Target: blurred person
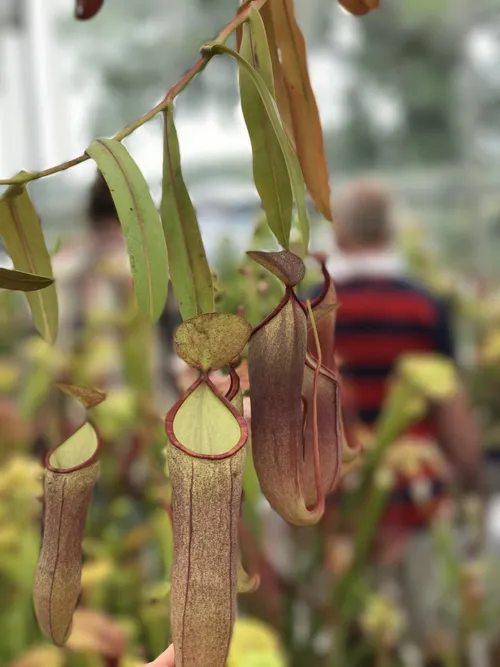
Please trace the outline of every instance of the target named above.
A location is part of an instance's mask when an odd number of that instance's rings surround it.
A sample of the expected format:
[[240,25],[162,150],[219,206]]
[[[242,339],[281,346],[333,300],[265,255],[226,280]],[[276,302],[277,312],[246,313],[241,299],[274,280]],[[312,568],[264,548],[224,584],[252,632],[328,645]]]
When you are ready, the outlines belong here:
[[[339,255],[328,260],[327,267],[335,282],[339,305],[335,338],[335,348],[346,393],[363,427],[373,430],[385,400],[390,376],[400,356],[409,353],[435,353],[454,360],[454,342],[448,313],[444,304],[407,276],[404,263],[396,251],[391,199],[382,186],[375,182],[361,181],[352,184],[333,205],[336,239]],[[437,586],[437,572],[432,571],[436,560],[429,526],[436,513],[447,506],[450,480],[436,477],[429,471],[426,489],[433,512],[423,511],[410,488],[399,485],[390,497],[377,533],[376,550],[378,561],[382,567],[401,567],[403,587],[411,601],[412,624],[420,641],[428,643],[438,612],[429,603],[427,588]],[[467,491],[479,491],[481,483],[481,453],[477,428],[465,391],[461,389],[454,398],[439,405],[422,421],[409,429],[417,447],[436,443],[444,450],[452,473]]]
[[[374,428],[385,399],[390,376],[400,356],[410,353],[437,354],[455,360],[455,347],[449,314],[446,305],[406,275],[406,268],[395,247],[395,228],[390,197],[381,185],[366,180],[353,183],[334,205],[336,242],[341,254],[328,262],[327,267],[335,282],[339,304],[335,340],[336,352],[341,360],[341,371],[363,427]],[[455,400],[440,408],[412,428],[412,434],[425,438],[437,439],[446,452],[465,490],[478,490],[481,476],[481,461],[478,432],[465,392],[461,391]]]

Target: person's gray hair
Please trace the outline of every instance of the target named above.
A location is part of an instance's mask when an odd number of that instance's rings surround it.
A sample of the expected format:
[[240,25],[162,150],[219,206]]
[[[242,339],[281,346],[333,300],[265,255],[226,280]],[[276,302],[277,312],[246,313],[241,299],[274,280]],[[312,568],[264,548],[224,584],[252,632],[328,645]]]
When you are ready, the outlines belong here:
[[386,189],[381,183],[371,180],[359,180],[348,185],[334,200],[332,204],[335,232],[339,243],[363,247],[375,246],[391,242],[394,231],[391,210],[391,199]]

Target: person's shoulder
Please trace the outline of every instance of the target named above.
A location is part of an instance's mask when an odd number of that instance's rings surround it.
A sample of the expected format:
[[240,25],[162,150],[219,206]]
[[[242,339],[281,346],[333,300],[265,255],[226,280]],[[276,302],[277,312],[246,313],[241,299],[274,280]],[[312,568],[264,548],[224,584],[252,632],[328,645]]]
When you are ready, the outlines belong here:
[[422,283],[415,279],[410,277],[403,277],[395,279],[395,283],[400,287],[400,289],[418,297],[424,301],[435,306],[436,308],[440,308],[444,307],[444,301]]

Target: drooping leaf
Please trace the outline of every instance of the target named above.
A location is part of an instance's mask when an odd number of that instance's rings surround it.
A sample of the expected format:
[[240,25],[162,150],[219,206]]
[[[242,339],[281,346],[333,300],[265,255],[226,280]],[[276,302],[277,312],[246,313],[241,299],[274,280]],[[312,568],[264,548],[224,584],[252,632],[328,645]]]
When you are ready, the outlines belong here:
[[275,97],[280,116],[287,135],[293,146],[295,147],[295,140],[293,136],[293,128],[290,101],[288,94],[282,65],[280,59],[280,55],[275,32],[272,13],[271,2],[267,2],[261,9],[261,14],[265,28],[272,61],[274,82],[275,86]]
[[0,268],[0,288],[3,289],[31,292],[43,289],[53,284],[54,280],[51,278],[21,271],[8,269],[4,268]]
[[83,387],[65,383],[56,383],[55,386],[66,394],[74,398],[84,405],[88,409],[96,406],[103,402],[106,398],[106,394],[93,388]]
[[308,72],[306,46],[304,38],[295,17],[293,0],[275,0],[270,3],[277,43],[281,57],[281,63],[290,104],[293,132],[296,150],[308,190],[314,203],[323,216],[328,220],[332,221],[328,167],[325,154],[322,128],[317,105]]
[[104,0],[76,0],[75,15],[78,20],[87,20],[93,18],[100,10],[104,4]]
[[82,561],[81,546],[93,488],[98,476],[99,468],[98,458],[99,442],[96,432],[90,424],[86,423],[66,441],[48,453],[44,487],[44,530],[40,555],[36,571],[34,587],[34,603],[36,616],[42,630],[56,645],[64,645],[71,631],[73,615],[80,594]]
[[160,218],[153,201],[147,184],[140,170],[124,146],[118,141],[111,139],[99,139],[92,143],[86,152],[96,163],[108,185],[114,202],[127,244],[134,281],[134,287],[139,306],[151,321],[156,321],[163,311],[167,297],[168,275],[168,262],[165,241]]
[[[27,191],[25,187],[16,185],[9,187],[0,200],[0,234],[15,268],[19,271],[52,278],[53,276],[49,253],[47,249],[38,217]],[[55,340],[57,335],[58,321],[58,308],[56,288],[53,284],[44,289],[36,291],[27,295],[35,326],[45,340],[52,344]]]
[[[271,55],[264,24],[259,11],[252,6],[249,10],[248,17],[248,24],[242,27],[249,28],[248,32],[251,45],[254,66],[260,74],[270,93],[275,98],[274,78]],[[239,48],[240,54],[243,47],[243,42]],[[247,59],[251,63],[253,62],[248,57]]]
[[150,350],[153,345],[154,327],[147,319],[142,312],[137,310],[132,317],[128,325],[124,329],[121,348],[122,348],[123,368],[124,377],[128,386],[136,390],[143,396],[150,396],[152,391],[154,380],[151,366],[149,356],[145,357],[145,351]]
[[288,251],[273,252],[253,251],[246,252],[251,258],[276,276],[282,282],[288,286],[295,286],[303,280],[305,273],[305,266],[302,260],[296,255]]
[[251,333],[251,327],[245,319],[237,315],[217,313],[207,313],[186,321],[177,328],[174,338],[174,342],[177,353],[185,362],[203,372],[219,369],[233,360],[240,354],[247,342]]
[[[236,49],[239,53],[240,50],[243,32],[244,23],[237,26],[235,33],[236,41]],[[237,12],[237,16],[241,15],[242,12],[246,11],[253,0],[242,0],[242,1],[238,8]]]
[[161,215],[168,253],[172,285],[182,318],[187,319],[214,310],[214,293],[211,273],[206,256],[195,210],[183,179],[178,138],[174,122],[174,112],[171,104],[164,112],[164,143]]
[[[254,181],[266,215],[267,223],[282,247],[288,248],[291,225],[293,200],[290,179],[282,149],[259,93],[249,75],[246,67],[239,66],[239,84],[242,110],[252,145]],[[272,66],[265,31],[259,14],[255,9],[254,15],[258,17],[259,23],[254,19],[251,29],[245,25],[243,29],[243,38],[240,52],[241,56],[259,72],[270,94],[274,96],[274,85],[272,77]]]
[[[294,145],[289,101],[280,60],[275,34],[271,11],[270,2],[262,6],[259,13],[266,33],[268,47],[271,59],[274,88],[273,96],[275,97],[281,120],[288,137],[292,144]],[[236,50],[240,52],[243,34],[243,27],[241,24],[236,31]],[[238,10],[238,14],[247,9],[252,0],[244,0]],[[257,10],[252,10],[252,13]]]
[[297,211],[304,249],[307,250],[309,243],[310,227],[305,198],[306,190],[301,168],[296,155],[292,147],[276,110],[276,104],[259,73],[243,58],[227,46],[216,43],[206,43],[201,50],[216,53],[227,54],[236,59],[246,70],[260,95],[283,152],[289,174],[292,190],[297,207]]

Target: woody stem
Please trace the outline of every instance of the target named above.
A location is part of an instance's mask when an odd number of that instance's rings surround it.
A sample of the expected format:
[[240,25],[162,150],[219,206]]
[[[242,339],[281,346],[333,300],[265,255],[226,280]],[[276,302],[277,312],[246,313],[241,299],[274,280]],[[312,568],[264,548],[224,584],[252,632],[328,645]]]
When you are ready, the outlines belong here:
[[[214,54],[209,52],[203,52],[194,65],[185,73],[181,79],[168,90],[161,102],[112,137],[120,142],[165,109],[174,99],[206,66]],[[44,170],[36,172],[22,172],[11,179],[0,179],[0,185],[20,185],[64,171],[88,160],[89,156],[84,152],[82,155]],[[249,12],[253,9],[260,10],[267,0],[255,0],[242,10],[234,19],[223,28],[214,41],[223,45],[232,33],[241,25],[247,21]]]

